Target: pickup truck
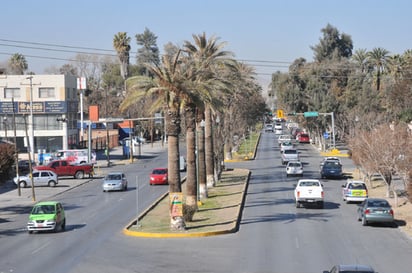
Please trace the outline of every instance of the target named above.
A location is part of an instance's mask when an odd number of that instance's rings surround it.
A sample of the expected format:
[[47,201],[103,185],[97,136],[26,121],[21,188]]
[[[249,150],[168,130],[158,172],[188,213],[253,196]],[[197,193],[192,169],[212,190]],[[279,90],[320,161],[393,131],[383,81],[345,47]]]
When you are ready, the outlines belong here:
[[295,149],[288,149],[281,152],[281,161],[282,165],[286,165],[289,161],[300,161],[299,152]]
[[86,176],[84,175],[89,175],[89,177],[93,177],[94,169],[93,164],[71,164],[70,161],[66,160],[55,160],[46,165],[41,165],[34,167],[34,169],[39,170],[48,170],[52,171],[58,175],[59,177],[62,176],[72,176],[77,179],[82,179]]
[[296,208],[300,208],[302,204],[303,205],[312,204],[316,204],[319,208],[323,208],[324,202],[324,195],[323,186],[319,180],[315,179],[300,179],[297,184],[295,188],[294,193]]

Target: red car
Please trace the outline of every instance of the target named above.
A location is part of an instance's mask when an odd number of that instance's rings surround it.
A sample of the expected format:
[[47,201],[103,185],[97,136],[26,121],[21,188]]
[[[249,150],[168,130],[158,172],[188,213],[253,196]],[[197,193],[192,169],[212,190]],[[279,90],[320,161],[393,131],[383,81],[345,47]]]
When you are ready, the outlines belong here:
[[150,185],[167,185],[168,183],[168,169],[166,168],[155,168],[150,175],[150,182],[149,180]]
[[310,143],[310,139],[308,134],[304,133],[300,133],[298,136],[298,142],[301,143]]

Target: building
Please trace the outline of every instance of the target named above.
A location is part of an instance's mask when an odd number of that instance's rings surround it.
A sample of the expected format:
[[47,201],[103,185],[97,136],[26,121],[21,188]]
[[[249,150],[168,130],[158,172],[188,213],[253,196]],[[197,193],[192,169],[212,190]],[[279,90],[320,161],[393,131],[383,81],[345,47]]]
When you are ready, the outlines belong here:
[[24,153],[28,151],[26,133],[29,137],[29,144],[34,143],[31,150],[35,153],[48,153],[60,149],[68,149],[76,146],[79,141],[79,137],[77,125],[78,111],[77,80],[76,76],[62,75],[0,75],[0,137],[14,143],[14,127],[16,130],[16,141],[19,152]]

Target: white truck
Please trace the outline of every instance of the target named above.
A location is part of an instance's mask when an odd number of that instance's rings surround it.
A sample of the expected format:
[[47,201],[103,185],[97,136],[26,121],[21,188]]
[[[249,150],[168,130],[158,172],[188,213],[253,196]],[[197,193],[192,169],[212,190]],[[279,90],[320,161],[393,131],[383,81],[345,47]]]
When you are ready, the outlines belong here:
[[311,204],[316,205],[320,208],[323,208],[324,204],[324,193],[323,186],[319,180],[315,179],[300,179],[297,184],[295,188],[294,193],[296,208],[300,208],[302,205],[306,205]]
[[281,161],[282,165],[286,165],[289,161],[300,161],[300,158],[298,150],[294,149],[288,149],[281,152]]

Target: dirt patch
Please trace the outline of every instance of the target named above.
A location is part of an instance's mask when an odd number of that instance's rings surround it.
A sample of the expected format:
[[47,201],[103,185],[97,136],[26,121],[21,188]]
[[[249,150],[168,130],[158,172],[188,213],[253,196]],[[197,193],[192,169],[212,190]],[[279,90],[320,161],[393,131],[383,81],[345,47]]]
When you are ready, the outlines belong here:
[[[169,204],[169,199],[168,195],[161,199],[156,205],[151,208],[140,218],[138,222],[130,226],[128,230],[145,233],[189,233],[216,232],[228,230],[237,230],[238,217],[242,206],[245,191],[249,174],[249,170],[243,169],[233,169],[223,172],[221,178],[214,187],[208,189],[208,198],[201,200],[201,205],[199,205],[198,210],[194,215],[191,222],[186,222],[186,230],[182,231],[171,231],[170,227]],[[185,182],[182,186],[182,191],[185,195]]]

